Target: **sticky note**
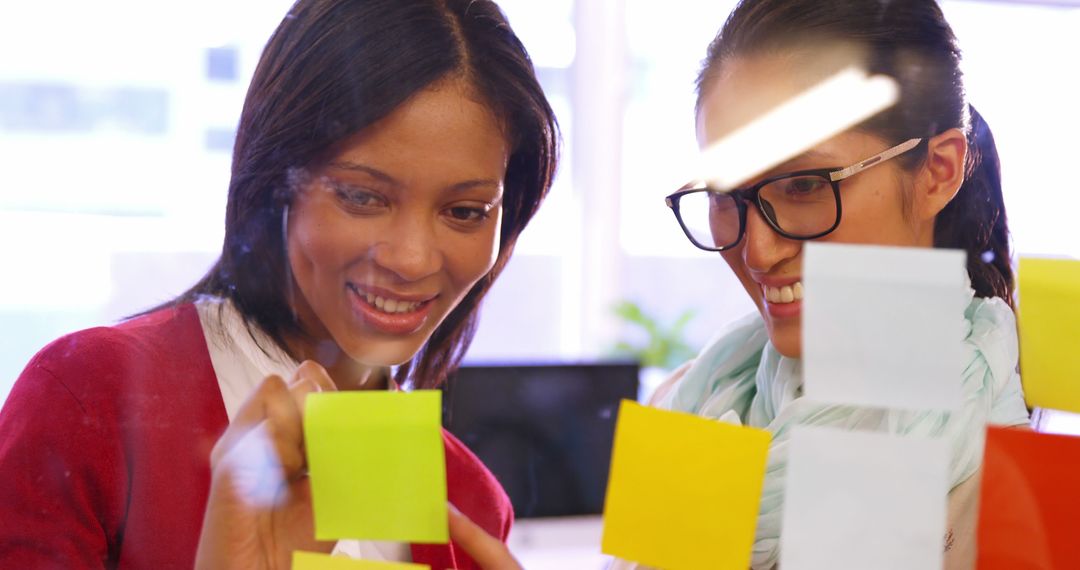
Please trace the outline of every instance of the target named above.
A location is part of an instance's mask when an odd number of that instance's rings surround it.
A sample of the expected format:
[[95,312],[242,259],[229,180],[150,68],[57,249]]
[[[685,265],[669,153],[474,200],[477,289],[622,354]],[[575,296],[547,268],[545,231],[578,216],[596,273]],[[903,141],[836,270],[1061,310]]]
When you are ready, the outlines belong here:
[[430,566],[426,565],[408,563],[362,560],[339,556],[332,556],[327,554],[299,551],[293,551],[292,570],[431,570]]
[[781,540],[780,564],[784,570],[893,570],[938,569],[942,568],[946,526],[949,454],[945,440],[907,437],[815,427],[795,427],[789,443]]
[[1043,409],[1038,412],[1037,419],[1037,430],[1042,433],[1051,433],[1073,435],[1080,435],[1080,414],[1047,409]]
[[320,540],[361,539],[430,543],[448,543],[448,516],[444,449],[441,431],[441,395],[440,391],[384,392],[356,391],[312,394],[308,396],[304,420],[305,440],[312,491],[316,538]]
[[691,415],[646,407],[624,400],[620,406],[605,504],[601,551],[606,554],[669,570],[709,568],[719,570],[746,570],[749,566],[770,437],[767,431],[733,425]]
[[987,433],[981,485],[979,519],[977,535],[978,547],[977,567],[981,570],[1011,570],[1019,568],[1048,569],[1080,568],[1080,486],[1077,482],[1080,471],[1080,437],[1037,433],[1025,430],[989,427]]
[[969,299],[965,282],[965,255],[962,251],[925,248],[908,248],[807,242],[803,262],[804,296],[801,315],[805,397],[818,401],[837,404],[915,410],[950,410],[958,408],[961,400],[962,351],[964,314]]
[[1021,366],[1021,373],[1025,395],[1029,405],[1075,412],[1080,412],[1080,260],[1021,258],[1019,264],[1019,287],[1018,302]]

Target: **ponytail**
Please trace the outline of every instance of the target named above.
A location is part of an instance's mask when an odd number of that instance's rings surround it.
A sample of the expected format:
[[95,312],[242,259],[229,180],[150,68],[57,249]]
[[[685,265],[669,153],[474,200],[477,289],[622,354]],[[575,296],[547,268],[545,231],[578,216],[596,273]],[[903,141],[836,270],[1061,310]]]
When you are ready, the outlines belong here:
[[974,107],[969,105],[970,117],[970,130],[968,136],[968,155],[964,182],[953,200],[938,214],[935,224],[934,247],[961,249],[967,253],[967,269],[977,297],[1000,297],[1013,307],[1014,277],[1011,264],[1011,250],[1001,185],[1000,164],[993,135],[988,125]]

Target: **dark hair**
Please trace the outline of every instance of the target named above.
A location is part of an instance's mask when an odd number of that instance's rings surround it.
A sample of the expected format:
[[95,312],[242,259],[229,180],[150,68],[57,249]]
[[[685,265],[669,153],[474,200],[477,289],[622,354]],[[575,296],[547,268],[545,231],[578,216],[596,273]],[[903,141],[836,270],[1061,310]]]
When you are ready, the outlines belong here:
[[[938,215],[935,221],[934,247],[962,249],[967,253],[967,268],[978,297],[1001,297],[1012,305],[1013,278],[1008,230],[1000,181],[1000,165],[993,137],[985,121],[967,102],[960,65],[961,54],[954,34],[935,0],[741,0],[711,44],[697,81],[698,109],[723,64],[731,56],[768,52],[807,51],[831,41],[851,44],[865,51],[867,72],[892,76],[900,87],[899,103],[864,122],[859,128],[895,144],[914,137],[930,138],[950,128],[959,128],[968,133],[968,151],[964,183],[953,200]],[[926,142],[903,158],[901,163],[909,169],[925,158]]]
[[506,264],[519,234],[536,212],[551,185],[557,162],[559,126],[537,80],[530,58],[499,8],[489,0],[299,0],[285,17],[266,45],[247,93],[236,136],[227,204],[225,237],[221,257],[199,282],[169,304],[176,305],[210,294],[231,300],[251,326],[257,326],[284,348],[286,335],[303,334],[288,302],[289,272],[282,229],[283,211],[292,198],[297,174],[325,157],[337,144],[384,117],[419,91],[441,79],[454,76],[464,79],[501,121],[509,139],[510,151],[505,178],[500,252],[492,270],[481,279],[443,321],[414,359],[398,368],[395,380],[421,388],[436,387],[460,362],[474,335],[480,302]]

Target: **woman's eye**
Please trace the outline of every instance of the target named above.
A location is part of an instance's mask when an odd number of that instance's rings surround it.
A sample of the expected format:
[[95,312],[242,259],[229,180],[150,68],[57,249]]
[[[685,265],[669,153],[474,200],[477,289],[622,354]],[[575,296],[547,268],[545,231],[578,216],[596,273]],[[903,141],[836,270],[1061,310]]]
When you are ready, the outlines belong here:
[[808,195],[822,190],[825,185],[824,180],[817,177],[802,177],[800,178],[793,178],[788,180],[785,189],[788,194],[795,195]]
[[377,193],[357,187],[340,184],[333,185],[335,193],[345,206],[351,208],[368,210],[380,208],[386,205],[386,201],[382,196]]
[[458,222],[471,223],[476,224],[488,218],[490,211],[486,208],[466,206],[456,206],[448,209],[447,212],[452,219]]

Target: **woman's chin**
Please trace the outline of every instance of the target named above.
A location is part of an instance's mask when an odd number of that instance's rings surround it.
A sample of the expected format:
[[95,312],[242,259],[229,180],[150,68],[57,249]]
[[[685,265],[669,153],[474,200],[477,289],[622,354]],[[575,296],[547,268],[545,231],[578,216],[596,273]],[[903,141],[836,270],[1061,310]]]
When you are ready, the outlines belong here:
[[[370,343],[358,347],[350,353],[350,358],[357,362],[370,367],[389,367],[402,365],[412,360],[422,347],[409,343],[388,343],[380,344]],[[408,346],[401,346],[401,344],[408,344]]]
[[801,359],[801,346],[786,346],[780,345],[776,347],[777,351],[783,356],[794,359]]
[[774,348],[783,356],[796,359],[801,358],[802,353],[801,338],[801,329],[800,324],[797,320],[793,322],[776,323],[766,319],[770,341]]

